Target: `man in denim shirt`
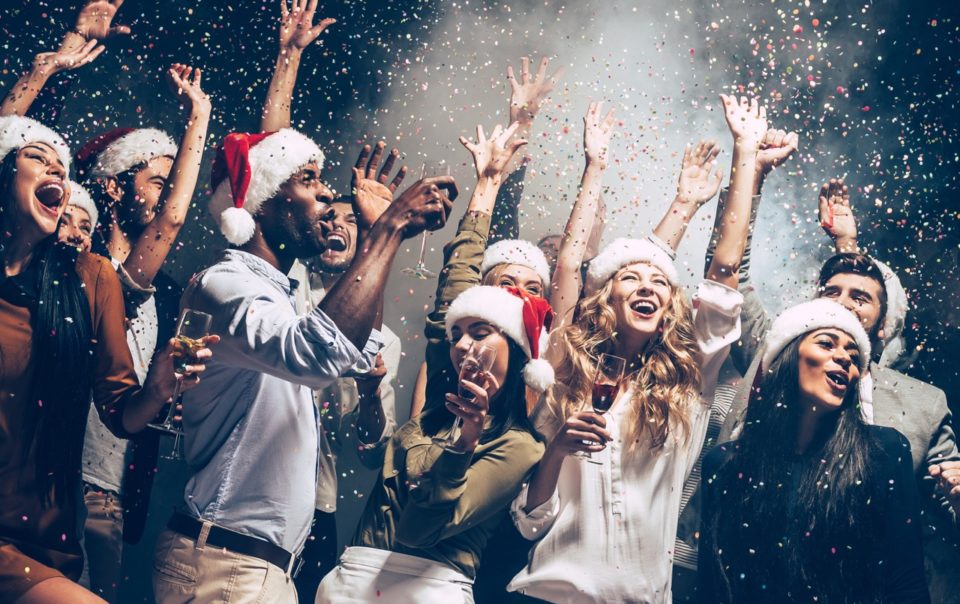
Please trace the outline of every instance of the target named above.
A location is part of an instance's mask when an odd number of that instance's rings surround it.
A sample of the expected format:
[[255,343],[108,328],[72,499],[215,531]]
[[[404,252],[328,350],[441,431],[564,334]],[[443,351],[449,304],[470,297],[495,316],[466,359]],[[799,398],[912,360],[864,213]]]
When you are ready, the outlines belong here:
[[185,455],[193,473],[185,492],[186,511],[175,513],[158,542],[155,555],[154,590],[157,602],[295,602],[293,577],[313,516],[320,431],[311,390],[325,387],[352,366],[357,371],[369,370],[383,342],[380,332],[383,292],[390,266],[402,240],[443,226],[456,190],[451,176],[422,179],[392,202],[357,192],[356,212],[367,233],[352,264],[315,310],[298,317],[292,296],[297,285],[285,276],[296,259],[310,258],[324,251],[331,228],[329,204],[333,196],[320,177],[323,154],[312,140],[287,127],[275,133],[227,135],[214,169],[214,189],[209,208],[227,239],[237,247],[227,251],[221,261],[192,278],[180,306],[212,314],[211,332],[223,337],[217,351],[219,363],[207,367],[202,390],[184,397]]

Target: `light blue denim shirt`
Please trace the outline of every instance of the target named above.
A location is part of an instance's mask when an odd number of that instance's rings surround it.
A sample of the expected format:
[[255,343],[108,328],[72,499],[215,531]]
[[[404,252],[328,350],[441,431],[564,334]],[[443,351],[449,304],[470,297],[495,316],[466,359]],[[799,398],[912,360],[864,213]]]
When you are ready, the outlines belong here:
[[311,390],[324,388],[353,365],[357,371],[369,371],[383,343],[382,334],[374,330],[361,353],[319,308],[299,317],[295,312],[293,294],[296,283],[259,257],[237,250],[227,250],[223,259],[194,277],[183,295],[180,306],[212,314],[211,332],[221,337],[199,385],[185,394],[183,416],[185,456],[193,474],[184,491],[188,512],[231,530],[258,537],[295,553],[300,551],[309,533],[314,511],[320,430]]

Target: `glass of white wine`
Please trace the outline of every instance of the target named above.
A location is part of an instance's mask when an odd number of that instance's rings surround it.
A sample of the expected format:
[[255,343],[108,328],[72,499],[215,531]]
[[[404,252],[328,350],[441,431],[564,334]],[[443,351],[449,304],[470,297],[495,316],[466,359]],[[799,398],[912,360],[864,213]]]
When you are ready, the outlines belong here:
[[[427,280],[437,277],[437,274],[427,268],[424,261],[425,249],[428,235],[428,231],[424,230],[421,239],[421,245],[418,260],[414,267],[405,267],[401,272],[405,274],[410,275],[422,280]],[[437,162],[439,163],[423,164],[421,171],[421,179],[425,178],[450,174],[450,167],[448,163],[444,162]]]

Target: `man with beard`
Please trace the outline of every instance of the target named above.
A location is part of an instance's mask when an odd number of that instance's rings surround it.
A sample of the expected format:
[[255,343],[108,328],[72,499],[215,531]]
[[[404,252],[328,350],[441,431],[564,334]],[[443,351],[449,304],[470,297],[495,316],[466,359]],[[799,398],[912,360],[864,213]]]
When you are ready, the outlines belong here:
[[193,473],[185,490],[185,511],[175,513],[157,542],[154,565],[154,593],[157,602],[295,602],[294,582],[315,509],[317,468],[319,462],[320,420],[311,391],[326,388],[345,372],[365,373],[373,369],[384,342],[380,333],[383,293],[390,267],[402,241],[443,225],[457,191],[451,176],[421,179],[388,205],[359,186],[354,201],[365,237],[358,244],[354,261],[313,311],[298,315],[293,305],[296,286],[287,276],[295,260],[317,257],[327,249],[327,238],[333,231],[332,193],[320,177],[324,153],[305,135],[288,128],[276,132],[227,135],[215,165],[210,209],[231,247],[220,261],[192,278],[180,306],[211,314],[211,332],[223,335],[217,353],[220,363],[206,368],[211,376],[202,390],[184,397],[183,425],[186,460]]

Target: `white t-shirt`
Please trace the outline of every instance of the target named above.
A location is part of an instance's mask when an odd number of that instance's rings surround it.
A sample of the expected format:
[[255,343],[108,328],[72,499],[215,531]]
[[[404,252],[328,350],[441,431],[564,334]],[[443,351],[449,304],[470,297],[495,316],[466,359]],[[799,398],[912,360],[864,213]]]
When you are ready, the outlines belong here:
[[[538,539],[526,568],[513,579],[507,589],[552,602],[577,603],[670,603],[673,554],[683,484],[702,447],[719,370],[731,344],[739,339],[741,293],[709,280],[698,286],[695,334],[700,348],[701,388],[699,399],[688,401],[689,433],[682,437],[673,430],[661,450],[651,450],[645,442],[629,452],[620,440],[633,387],[622,392],[607,415],[607,429],[614,438],[602,452],[592,454],[598,465],[570,456],[563,461],[556,491],[549,500],[529,513],[524,513],[527,493],[526,486],[512,505],[511,512],[518,529],[528,539]],[[542,403],[536,412],[538,429],[550,439],[562,424],[549,407]]]

